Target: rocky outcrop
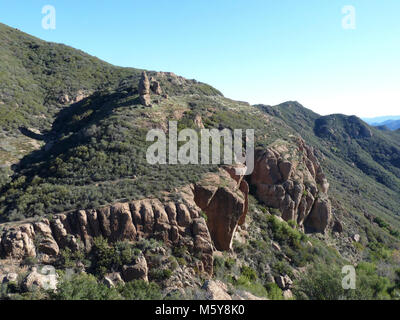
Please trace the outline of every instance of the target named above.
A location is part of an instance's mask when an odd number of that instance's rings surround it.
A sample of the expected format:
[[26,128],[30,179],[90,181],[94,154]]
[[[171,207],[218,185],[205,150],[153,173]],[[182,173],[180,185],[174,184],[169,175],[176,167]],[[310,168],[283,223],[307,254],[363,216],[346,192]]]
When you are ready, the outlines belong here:
[[152,77],[150,81],[151,81],[151,83],[150,87],[153,93],[158,95],[162,95],[162,91],[160,83],[153,77]]
[[151,106],[150,87],[150,82],[146,73],[147,72],[142,72],[141,78],[139,82],[139,86],[138,89],[139,93],[139,97],[141,104],[147,107],[147,106]]
[[217,250],[230,250],[234,234],[238,225],[242,225],[245,221],[245,217],[248,210],[248,187],[247,182],[243,180],[243,176],[236,176],[234,168],[230,167],[221,170],[217,173],[208,174],[201,182],[195,185],[194,191],[196,204],[204,211],[207,216],[207,225],[214,243]]
[[207,280],[204,284],[202,288],[204,291],[205,289],[205,295],[207,300],[232,300],[232,297],[227,293],[228,289],[226,284],[218,280]]
[[[54,268],[50,268],[54,271],[53,273],[45,272],[48,274],[45,274],[37,272],[37,268],[33,267],[31,271],[25,278],[22,283],[22,288],[27,291],[33,290],[36,287],[41,288],[47,290],[56,290],[58,282],[56,274]],[[44,267],[43,266],[42,271],[46,268]]]
[[[200,257],[200,265],[195,265],[198,271],[212,274],[214,245],[219,250],[230,250],[234,234],[238,226],[243,224],[248,210],[248,194],[249,188],[242,176],[236,176],[235,167],[226,167],[218,172],[209,174],[200,182],[195,185],[189,185],[181,189],[178,193],[177,200],[173,200],[167,195],[162,199],[146,199],[116,204],[96,209],[82,210],[66,213],[53,215],[51,221],[44,219],[34,222],[28,222],[18,225],[7,226],[1,235],[0,252],[1,256],[22,259],[26,257],[34,257],[38,254],[56,258],[61,249],[69,248],[76,251],[81,245],[89,252],[94,238],[101,236],[113,242],[125,240],[134,242],[144,238],[154,238],[161,241],[168,246],[186,246],[191,254]],[[136,272],[136,264],[126,267],[123,273],[125,280]],[[207,223],[202,213],[207,216]]]
[[16,259],[22,259],[26,257],[36,257],[36,249],[34,243],[34,236],[35,232],[32,224],[25,223],[5,230],[1,236],[0,247],[0,254],[3,256],[8,256],[12,257]]
[[121,276],[119,272],[113,272],[105,275],[103,279],[103,283],[109,288],[113,288],[120,284],[124,284],[125,283]]
[[84,210],[54,215],[51,221],[43,219],[38,222],[27,222],[20,225],[6,226],[0,238],[0,254],[2,258],[9,257],[20,259],[27,257],[34,257],[39,253],[54,257],[58,255],[60,249],[69,248],[76,251],[81,243],[88,252],[95,237],[102,236],[112,241],[125,240],[134,242],[142,238],[154,238],[162,241],[168,246],[186,246],[188,250],[201,258],[200,265],[196,266],[200,272],[212,274],[213,262],[213,244],[205,220],[200,215],[201,210],[194,201],[193,186],[189,186],[183,189],[180,195],[181,201],[173,201],[168,198],[164,199],[147,199],[123,203],[117,203],[113,205],[97,209]]
[[144,256],[142,255],[135,259],[135,260],[133,264],[123,266],[122,274],[123,276],[124,281],[141,280],[148,282],[148,269],[147,262]]
[[287,221],[292,220],[296,221],[299,226],[307,231],[314,232],[324,232],[330,221],[331,217],[331,207],[330,202],[327,196],[329,185],[323,173],[319,162],[315,156],[313,148],[306,145],[303,140],[298,139],[295,144],[282,141],[277,142],[268,149],[256,152],[254,170],[250,178],[250,184],[255,187],[257,198],[269,207],[281,210],[282,218]]
[[305,226],[307,232],[316,232],[323,233],[327,228],[331,218],[331,204],[328,198],[324,195],[320,195],[320,198],[316,199],[314,203],[313,207],[307,218]]
[[82,90],[80,90],[77,92],[72,96],[69,95],[65,93],[60,94],[59,98],[58,96],[58,101],[59,103],[64,105],[77,103],[88,97],[91,94],[88,92],[86,92]]
[[200,129],[204,129],[205,128],[203,123],[202,118],[200,114],[197,114],[194,119],[194,123],[196,127]]

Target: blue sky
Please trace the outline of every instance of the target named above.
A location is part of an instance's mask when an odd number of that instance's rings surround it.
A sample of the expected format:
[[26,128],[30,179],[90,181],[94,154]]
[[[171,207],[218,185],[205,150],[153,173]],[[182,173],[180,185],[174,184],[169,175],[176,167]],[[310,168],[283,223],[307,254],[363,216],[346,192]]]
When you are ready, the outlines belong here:
[[[145,1],[129,0],[87,0],[83,1],[67,0],[0,0],[0,22],[22,30],[45,40],[63,43],[80,49],[116,65],[142,68],[160,71],[171,71],[188,78],[193,78],[210,84],[222,91],[227,97],[252,103],[276,104],[289,100],[296,100],[320,114],[338,113],[353,114],[364,117],[400,114],[400,0],[394,0],[159,0]],[[56,30],[46,30],[42,28],[42,9],[43,5],[53,5],[56,10]],[[342,29],[342,19],[346,16],[341,12],[344,5],[352,5],[355,9],[355,29]]]

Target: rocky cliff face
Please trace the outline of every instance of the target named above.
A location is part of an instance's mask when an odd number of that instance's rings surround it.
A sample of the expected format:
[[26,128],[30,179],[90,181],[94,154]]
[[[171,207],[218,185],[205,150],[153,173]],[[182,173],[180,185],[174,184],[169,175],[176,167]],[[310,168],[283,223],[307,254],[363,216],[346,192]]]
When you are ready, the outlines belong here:
[[[178,195],[179,200],[171,200],[168,195],[163,199],[147,199],[117,204],[97,209],[82,210],[54,215],[51,220],[45,219],[34,222],[25,222],[6,226],[0,237],[0,257],[11,257],[17,259],[22,259],[26,257],[34,257],[39,253],[52,257],[56,257],[61,249],[68,248],[76,251],[81,243],[89,252],[94,238],[101,236],[113,242],[121,240],[136,241],[142,238],[154,238],[161,241],[168,246],[186,246],[191,253],[201,257],[201,264],[196,266],[200,271],[212,274],[213,260],[213,242],[218,250],[226,250],[230,248],[233,236],[238,224],[243,223],[247,210],[247,198],[248,190],[247,183],[240,177],[232,178],[228,171],[222,169],[217,173],[208,175],[203,181],[196,185],[190,185],[182,189]],[[207,215],[207,225],[202,215],[201,210]]]
[[78,249],[79,243],[83,244],[86,250],[90,250],[93,238],[101,236],[112,241],[124,240],[136,241],[142,238],[154,238],[162,241],[168,246],[186,246],[190,252],[201,256],[201,264],[196,266],[201,271],[211,274],[213,261],[212,256],[213,248],[211,239],[204,218],[200,217],[200,210],[194,202],[192,188],[187,188],[182,191],[182,202],[167,201],[163,202],[157,199],[148,199],[126,203],[117,203],[111,206],[101,208],[94,210],[81,210],[74,212],[54,215],[53,220],[43,219],[37,222],[27,222],[6,227],[1,236],[0,249],[1,257],[9,257],[20,259],[27,257],[34,257],[39,253],[54,257],[58,255],[60,250],[64,248]]
[[255,192],[258,199],[268,206],[280,210],[282,214],[282,218],[287,221],[292,220],[296,221],[298,225],[306,231],[315,232],[324,232],[331,219],[331,205],[327,195],[329,185],[323,173],[319,162],[315,156],[313,149],[305,144],[303,140],[299,139],[293,144],[280,141],[266,150],[256,152],[255,159],[255,167],[250,179],[250,183],[256,190]]
[[[56,257],[64,247],[76,250],[82,245],[89,252],[94,238],[101,236],[112,242],[126,240],[134,242],[144,238],[154,238],[171,247],[187,247],[190,253],[199,257],[200,261],[193,267],[212,276],[213,268],[213,255],[214,247],[218,250],[230,250],[236,229],[245,222],[248,206],[249,185],[243,176],[237,176],[233,166],[227,166],[214,173],[208,173],[200,183],[182,188],[174,198],[167,193],[163,199],[146,199],[116,204],[96,209],[82,210],[54,215],[51,220],[45,219],[33,222],[24,222],[4,226],[0,238],[0,254],[1,258],[10,257],[21,260],[26,257],[45,256],[47,260]],[[256,152],[255,170],[248,179],[255,192],[256,197],[267,206],[281,210],[283,220],[295,220],[302,229],[313,232],[324,232],[331,219],[331,206],[327,194],[329,185],[316,158],[312,149],[304,144],[303,140],[297,140],[295,145],[280,141],[263,151]]]

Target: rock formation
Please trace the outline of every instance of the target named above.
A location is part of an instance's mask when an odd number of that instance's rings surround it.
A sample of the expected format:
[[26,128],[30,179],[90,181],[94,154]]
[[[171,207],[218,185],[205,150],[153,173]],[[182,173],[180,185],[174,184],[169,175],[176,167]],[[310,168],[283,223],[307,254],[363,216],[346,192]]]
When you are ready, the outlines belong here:
[[310,232],[324,232],[331,219],[331,207],[330,202],[327,196],[329,185],[323,173],[319,162],[315,156],[312,148],[306,145],[303,140],[299,139],[295,145],[280,141],[266,150],[257,151],[255,155],[255,167],[250,179],[250,184],[256,188],[256,196],[267,206],[280,210],[282,214],[282,218],[287,221],[292,220],[296,221],[299,226]]
[[[81,210],[60,214],[55,214],[50,221],[44,218],[36,222],[25,222],[21,224],[7,226],[0,237],[0,257],[12,257],[18,259],[22,259],[26,257],[35,257],[38,253],[52,257],[56,257],[61,249],[68,248],[78,250],[80,242],[88,252],[95,237],[103,236],[113,242],[121,240],[136,241],[142,238],[154,238],[160,240],[168,246],[186,246],[190,252],[201,257],[201,265],[196,267],[201,271],[212,274],[213,259],[213,243],[218,250],[229,250],[237,226],[244,223],[248,208],[248,185],[242,176],[235,176],[235,168],[227,167],[216,173],[210,173],[199,183],[182,188],[179,194],[181,200],[172,201],[167,197],[163,199],[147,199],[115,204],[97,209]],[[127,266],[123,277],[129,279],[137,265]],[[207,225],[201,214],[202,210],[207,216]]]
[[[244,223],[248,208],[248,186],[246,181],[244,181],[242,176],[235,177],[235,173],[234,168],[226,168],[227,171],[222,170],[217,174],[208,174],[200,183],[196,184],[194,192],[196,204],[207,214],[207,225],[216,248],[219,250],[227,250],[231,249],[232,241],[237,226]],[[235,178],[231,178],[232,174]]]
[[79,248],[80,241],[88,252],[90,248],[94,237],[102,236],[112,241],[124,240],[136,241],[142,238],[155,238],[170,246],[186,246],[192,253],[200,256],[202,263],[199,270],[212,274],[213,258],[213,245],[204,218],[200,217],[200,209],[196,205],[191,188],[187,187],[184,191],[182,202],[166,201],[162,203],[159,199],[148,199],[116,204],[98,209],[80,210],[63,214],[56,214],[50,222],[46,219],[36,222],[28,222],[18,225],[7,226],[0,237],[0,257],[9,257],[20,259],[27,257],[34,257],[39,253],[55,257],[59,253],[59,249],[68,248],[75,250]]
[[156,79],[152,77],[151,80],[151,86],[150,86],[153,93],[158,95],[162,95],[162,90],[160,84]]
[[150,82],[146,73],[147,72],[142,72],[141,78],[139,82],[139,86],[138,89],[139,93],[139,97],[141,104],[142,104],[147,107],[147,106],[151,106],[150,87]]
[[143,280],[147,282],[148,282],[148,269],[147,262],[144,256],[140,255],[131,265],[127,265],[123,266],[123,268],[122,272],[124,281],[128,282],[134,280]]

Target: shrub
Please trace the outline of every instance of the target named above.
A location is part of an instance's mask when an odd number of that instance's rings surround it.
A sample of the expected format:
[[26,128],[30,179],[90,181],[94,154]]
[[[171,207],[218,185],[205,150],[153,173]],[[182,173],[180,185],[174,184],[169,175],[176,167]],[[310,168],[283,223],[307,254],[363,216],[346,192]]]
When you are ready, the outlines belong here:
[[103,284],[99,283],[94,276],[89,274],[82,273],[78,274],[72,275],[72,278],[62,280],[59,284],[56,292],[51,294],[51,298],[57,300],[113,300],[120,299],[121,297],[117,290],[113,288],[109,288]]
[[320,265],[312,269],[310,268],[305,276],[295,284],[293,291],[295,295],[298,299],[323,300],[337,300],[342,299],[344,295],[344,291],[341,284],[342,275],[338,268]]
[[162,296],[159,286],[155,283],[152,282],[148,283],[142,280],[135,280],[124,285],[120,285],[117,289],[120,294],[124,299],[131,300],[161,300]]
[[281,300],[283,299],[283,295],[282,291],[276,283],[267,283],[265,286],[267,290],[268,294],[268,298],[272,300]]

